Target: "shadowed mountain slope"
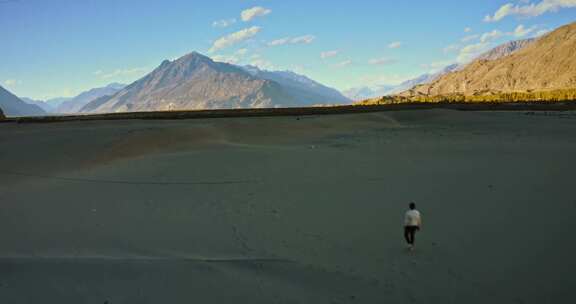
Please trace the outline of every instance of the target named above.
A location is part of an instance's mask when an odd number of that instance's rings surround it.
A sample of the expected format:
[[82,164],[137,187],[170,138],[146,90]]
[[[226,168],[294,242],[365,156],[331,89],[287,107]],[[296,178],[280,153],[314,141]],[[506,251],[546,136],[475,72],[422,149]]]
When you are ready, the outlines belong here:
[[4,115],[9,116],[35,116],[47,114],[44,110],[38,106],[26,103],[13,94],[7,90],[0,86],[0,108],[4,110]]

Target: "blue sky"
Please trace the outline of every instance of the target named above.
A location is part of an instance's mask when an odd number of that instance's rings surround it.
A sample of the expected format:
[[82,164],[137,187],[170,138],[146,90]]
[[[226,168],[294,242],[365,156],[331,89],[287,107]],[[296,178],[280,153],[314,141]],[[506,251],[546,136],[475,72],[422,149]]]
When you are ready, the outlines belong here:
[[357,0],[353,1],[249,0],[164,0],[160,1],[120,0],[0,0],[0,84],[19,96],[40,99],[75,95],[85,90],[115,82],[129,83],[151,71],[165,59],[174,59],[192,51],[197,51],[219,60],[242,64],[252,64],[268,69],[293,70],[341,90],[355,87],[397,83],[455,62],[464,62],[479,53],[503,42],[540,35],[561,25],[576,21],[576,0],[396,1]]

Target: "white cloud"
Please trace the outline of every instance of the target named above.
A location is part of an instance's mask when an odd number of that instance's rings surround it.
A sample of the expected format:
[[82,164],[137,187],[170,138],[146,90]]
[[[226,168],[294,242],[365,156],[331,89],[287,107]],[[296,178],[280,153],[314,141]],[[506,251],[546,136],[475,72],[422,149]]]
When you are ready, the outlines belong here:
[[278,46],[288,44],[290,40],[290,38],[286,37],[288,38],[283,38],[272,41],[268,43],[268,46]]
[[234,18],[230,18],[232,19],[224,19],[216,21],[215,20],[212,24],[213,27],[224,28],[225,28],[232,25],[238,21]]
[[486,48],[487,44],[485,43],[476,43],[478,44],[474,44],[468,45],[461,49],[461,53],[476,53],[481,51]]
[[320,56],[323,60],[324,59],[337,56],[339,53],[339,51],[337,50],[334,50],[330,51],[326,51],[321,53]]
[[507,16],[514,13],[512,12],[516,10],[514,5],[512,3],[508,3],[499,8],[494,14],[493,16],[487,15],[484,19],[485,22],[494,22],[498,21]]
[[216,62],[221,62],[233,64],[238,64],[240,60],[239,59],[238,57],[231,55],[215,55],[211,57],[212,60]]
[[460,46],[456,44],[453,44],[449,45],[443,49],[444,54],[445,53],[449,53],[457,50],[461,47]]
[[466,27],[464,30],[464,32],[468,33],[472,31],[473,30],[469,27]]
[[294,37],[296,38],[287,37],[271,41],[267,45],[272,47],[273,46],[280,46],[288,44],[308,44],[312,43],[315,39],[316,37],[312,35],[303,35],[305,36]]
[[258,6],[249,9],[247,9],[241,12],[241,17],[242,21],[246,22],[250,21],[255,18],[261,16],[265,16],[273,12],[269,9],[268,9]]
[[555,12],[563,8],[569,8],[576,7],[576,0],[543,0],[538,3],[528,3],[524,5],[514,5],[513,3],[509,3],[502,6],[492,15],[485,16],[484,21],[487,22],[495,22],[499,21],[508,16],[516,15],[524,17],[535,17],[543,14],[549,12]]
[[259,54],[255,54],[251,56],[250,65],[258,67],[259,69],[266,70],[276,70],[276,67],[269,61],[265,59]]
[[[63,97],[73,97],[78,95],[78,91],[77,89],[65,88],[63,89],[62,89],[60,93],[56,94],[54,94],[54,96]],[[45,98],[48,99],[50,98]]]
[[521,38],[529,34],[535,30],[536,30],[536,26],[534,26],[530,28],[525,28],[524,25],[520,24],[515,29],[513,33],[511,33],[514,37]]
[[262,70],[275,70],[275,66],[269,61],[264,59],[257,59],[253,60],[249,63],[253,66],[255,66]]
[[469,42],[469,41],[477,39],[477,38],[481,36],[478,34],[473,34],[475,35],[470,35],[466,36],[461,39],[461,42]]
[[95,71],[101,73],[95,74],[100,76],[100,78],[105,79],[109,79],[119,77],[127,77],[140,75],[145,73],[148,70],[145,68],[129,68],[125,69],[116,69],[115,71],[108,73],[104,73],[101,71]]
[[[459,52],[456,60],[460,63],[466,63],[482,54],[482,53],[487,51],[498,43],[498,40],[504,38],[508,40],[513,39],[525,38],[527,36],[537,37],[550,31],[546,29],[542,29],[538,31],[541,27],[537,25],[528,28],[521,24],[510,31],[505,32],[497,29],[482,34],[465,36],[460,42],[468,42],[468,45],[453,44],[444,48],[444,53],[447,53],[459,50]],[[470,41],[476,40],[475,44]]]
[[455,63],[452,61],[438,61],[427,64],[422,64],[421,67],[428,70],[429,73],[434,73],[450,65]]
[[461,49],[457,58],[458,63],[465,63],[475,58],[484,52],[488,50],[490,44],[485,42],[479,42],[481,43],[471,44],[466,46]]
[[500,38],[504,36],[504,33],[498,30],[493,30],[493,31],[482,34],[482,35],[480,38],[480,42],[482,43],[486,43],[496,39]]
[[308,44],[312,43],[315,39],[316,37],[312,35],[306,35],[304,36],[296,37],[291,40],[291,43],[294,44]]
[[519,24],[513,31],[505,32],[498,30],[494,30],[478,35],[470,35],[461,39],[461,42],[469,42],[478,39],[477,43],[470,43],[467,45],[462,46],[458,44],[453,44],[444,48],[444,53],[448,53],[454,51],[459,50],[457,61],[461,63],[468,62],[495,45],[494,42],[501,38],[510,38],[514,39],[523,38],[532,34],[531,36],[538,36],[546,33],[550,30],[543,29],[537,32],[539,26],[526,27],[522,24]]
[[370,59],[368,63],[372,65],[386,65],[393,64],[397,62],[395,59],[387,58],[373,58],[375,59]]
[[539,37],[546,34],[550,32],[550,30],[548,29],[543,29],[541,30],[540,30],[535,33],[535,37]]
[[294,64],[295,65],[290,65],[288,68],[288,70],[302,75],[306,75],[310,74],[310,71],[308,67],[304,65]]
[[243,61],[248,52],[248,49],[244,48],[236,50],[232,55],[222,55],[220,54],[212,56],[212,60],[219,62],[223,62],[233,64],[238,64]]
[[253,37],[261,31],[261,27],[253,26],[254,27],[247,28],[220,38],[215,41],[212,47],[207,52],[212,53],[239,43]]
[[13,79],[8,79],[3,82],[5,86],[10,87],[11,87],[21,84],[21,81]]
[[393,42],[388,45],[388,48],[393,49],[400,48],[402,46],[402,42],[396,41],[397,42]]
[[243,48],[238,50],[235,53],[236,55],[243,56],[247,54],[248,50],[249,49]]
[[341,68],[349,66],[353,63],[352,60],[347,60],[340,62],[334,65],[334,67]]
[[526,36],[535,31],[539,27],[533,26],[527,29],[524,25],[520,24],[511,32],[503,32],[499,30],[495,30],[485,33],[481,35],[472,35],[466,36],[461,39],[461,42],[469,42],[478,38],[481,43],[487,43],[498,39],[504,37],[508,37],[521,38]]

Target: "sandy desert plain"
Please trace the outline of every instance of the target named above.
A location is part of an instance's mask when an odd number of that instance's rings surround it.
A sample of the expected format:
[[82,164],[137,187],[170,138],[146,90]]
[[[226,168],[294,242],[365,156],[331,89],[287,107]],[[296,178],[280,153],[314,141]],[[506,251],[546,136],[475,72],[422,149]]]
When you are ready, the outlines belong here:
[[[573,234],[576,230],[576,112],[470,112],[450,110],[423,110],[339,115],[167,120],[72,121],[57,123],[0,123],[0,303],[99,303],[505,303],[568,303],[574,299],[576,242]],[[407,252],[402,236],[402,217],[410,200],[416,202],[424,221],[415,252]]]

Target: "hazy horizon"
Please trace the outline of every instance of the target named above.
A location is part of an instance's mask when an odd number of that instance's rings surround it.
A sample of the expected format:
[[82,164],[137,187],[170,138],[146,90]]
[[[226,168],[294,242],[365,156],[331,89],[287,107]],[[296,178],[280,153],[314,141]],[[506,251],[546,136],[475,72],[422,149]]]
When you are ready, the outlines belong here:
[[399,2],[377,3],[370,1],[345,2],[334,5],[297,1],[287,3],[280,1],[168,1],[149,3],[104,0],[96,2],[17,0],[0,2],[0,31],[4,40],[0,53],[0,84],[19,96],[40,99],[75,96],[83,91],[115,82],[131,83],[154,69],[165,59],[172,60],[195,50],[216,60],[242,65],[253,65],[270,70],[291,70],[342,91],[355,87],[395,84],[422,74],[434,72],[449,64],[464,62],[501,43],[537,36],[574,20],[576,0],[506,1],[485,1],[481,3],[455,3],[447,1],[415,5]]

